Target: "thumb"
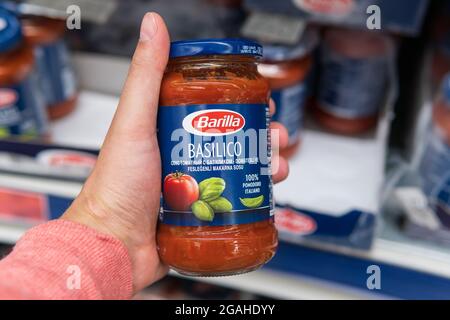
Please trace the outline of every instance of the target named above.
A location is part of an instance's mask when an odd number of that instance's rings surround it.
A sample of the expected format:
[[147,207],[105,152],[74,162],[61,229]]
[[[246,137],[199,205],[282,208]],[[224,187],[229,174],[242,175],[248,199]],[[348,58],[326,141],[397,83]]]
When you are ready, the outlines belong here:
[[168,31],[162,18],[157,13],[148,13],[144,16],[141,28],[140,39],[133,57],[126,82],[124,86],[118,107],[108,134],[107,140],[112,139],[118,135],[123,138],[125,136],[133,140],[147,139],[156,133],[156,123],[160,86],[168,59],[169,49],[170,44]]

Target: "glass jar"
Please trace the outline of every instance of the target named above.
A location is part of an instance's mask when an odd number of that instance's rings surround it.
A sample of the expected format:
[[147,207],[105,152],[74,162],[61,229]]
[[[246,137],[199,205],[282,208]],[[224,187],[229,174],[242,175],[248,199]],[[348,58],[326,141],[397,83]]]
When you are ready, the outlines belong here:
[[29,139],[33,139],[43,136],[47,133],[47,123],[43,98],[40,91],[37,86],[37,80],[33,71],[35,62],[32,48],[24,44],[20,24],[18,18],[7,10],[0,8],[0,138],[12,136]]
[[231,40],[206,40],[173,42],[171,46],[170,60],[162,82],[158,118],[158,133],[162,162],[163,184],[162,188],[163,198],[157,237],[159,253],[162,261],[180,273],[197,276],[222,276],[248,272],[261,266],[271,259],[275,253],[277,245],[277,232],[274,225],[272,195],[272,183],[270,167],[270,137],[268,133],[269,117],[268,103],[269,99],[269,87],[266,79],[257,72],[257,59],[262,53],[261,46],[251,41]]
[[337,133],[353,135],[363,133],[373,128],[376,124],[386,96],[390,74],[390,64],[393,57],[393,48],[390,37],[376,32],[334,28],[326,30],[321,51],[319,88],[316,108],[314,108],[314,114],[318,122],[326,128]]
[[76,106],[77,98],[77,93],[75,75],[71,63],[67,47],[64,41],[64,35],[66,28],[66,24],[64,20],[60,20],[34,16],[25,16],[22,18],[23,32],[27,43],[35,48],[36,63],[42,91],[47,102],[48,107],[47,111],[50,119],[58,119],[67,115],[73,111]]
[[313,57],[312,52],[318,44],[319,37],[317,29],[311,27],[306,30],[304,35],[298,44],[294,46],[278,45],[273,44],[269,45],[264,45],[264,59],[258,66],[259,72],[268,79],[271,90],[271,96],[276,105],[276,111],[272,119],[279,122],[284,125],[287,129],[289,137],[289,142],[287,147],[280,150],[280,154],[287,158],[291,157],[298,151],[301,140],[301,129],[303,125],[305,106],[309,92],[310,80],[309,76],[313,65]]

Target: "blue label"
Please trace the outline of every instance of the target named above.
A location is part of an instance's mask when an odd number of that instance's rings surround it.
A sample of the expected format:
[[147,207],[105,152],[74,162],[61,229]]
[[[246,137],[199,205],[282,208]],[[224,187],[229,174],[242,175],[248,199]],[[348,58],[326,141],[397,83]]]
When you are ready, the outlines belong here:
[[420,172],[422,177],[423,189],[429,200],[430,205],[435,212],[441,217],[440,213],[447,212],[441,216],[448,220],[450,216],[450,147],[444,140],[440,133],[435,129],[430,132],[428,136],[427,145],[420,167]]
[[11,135],[35,137],[46,132],[46,115],[43,98],[40,92],[36,87],[37,86],[35,74],[31,74],[21,82],[12,86],[0,87],[0,137],[7,137]]
[[273,120],[281,123],[286,127],[289,135],[289,144],[293,144],[297,141],[303,120],[305,99],[306,95],[306,86],[304,82],[301,82],[295,85],[278,90],[272,90],[271,96],[276,105],[276,112],[273,116]]
[[47,103],[51,106],[65,101],[73,97],[76,92],[76,82],[74,72],[70,61],[70,57],[65,43],[61,40],[49,44],[38,47],[35,50],[37,68],[40,79],[41,88],[44,93]]
[[270,137],[268,133],[269,113],[267,104],[217,104],[213,105],[168,106],[159,108],[158,117],[158,137],[162,160],[163,194],[160,222],[167,224],[182,226],[218,226],[250,223],[270,219],[273,214],[271,169],[270,162]]
[[336,116],[351,119],[374,116],[379,112],[384,98],[387,85],[388,73],[388,58],[383,55],[378,57],[354,59],[343,56],[325,46],[322,50],[320,86],[318,99],[321,107],[326,111]]

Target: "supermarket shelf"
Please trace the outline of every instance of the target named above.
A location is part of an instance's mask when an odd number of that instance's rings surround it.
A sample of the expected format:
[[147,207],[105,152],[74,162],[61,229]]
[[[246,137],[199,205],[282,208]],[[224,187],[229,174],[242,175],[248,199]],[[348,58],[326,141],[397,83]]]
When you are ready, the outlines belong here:
[[[450,293],[450,276],[448,270],[449,255],[430,250],[426,250],[385,240],[378,239],[375,244],[375,248],[371,252],[359,255],[347,255],[299,246],[281,243],[279,251],[274,260],[266,268],[247,274],[230,277],[206,278],[195,278],[196,280],[280,299],[370,299],[383,297],[392,298],[447,298]],[[371,291],[365,288],[366,273],[364,269],[371,264],[379,264],[384,276],[389,282],[383,282],[385,290],[379,293]],[[25,228],[10,226],[0,225],[0,242],[12,244],[25,232]],[[174,272],[170,273],[175,276],[184,277]],[[424,261],[423,265],[418,263]]]
[[[403,298],[416,294],[411,298],[450,297],[450,251],[439,250],[423,246],[382,239],[376,239],[372,250],[367,252],[347,249],[340,247],[316,247],[290,244],[282,242],[278,253],[268,267],[249,274],[231,277],[209,278],[195,278],[198,280],[278,298],[289,299],[363,299],[384,296]],[[59,195],[75,198],[81,187],[80,183],[8,174],[0,174],[0,186],[50,194],[56,190]],[[389,280],[383,284],[384,289],[378,296],[366,289],[366,267],[372,264],[381,265],[384,279]],[[0,242],[14,244],[27,229],[23,227],[0,224]],[[430,285],[435,289],[431,293]]]
[[[436,275],[446,277],[450,279],[450,252],[442,251],[416,245],[381,239],[376,239],[373,247],[371,251],[358,251],[341,247],[334,247],[322,245],[316,249],[332,251],[344,255],[356,257],[363,259],[370,259],[414,270],[426,272]],[[0,173],[0,186],[4,186],[17,189],[51,194],[56,193],[61,196],[74,197],[78,194],[81,188],[81,183],[60,180],[32,177],[4,173]],[[0,236],[2,240],[10,243],[15,241],[19,232],[17,227],[8,227],[0,225]]]
[[[225,277],[195,278],[195,280],[226,287],[254,293],[278,299],[296,299],[307,300],[322,299],[331,300],[354,299],[364,299],[375,298],[367,293],[352,288],[310,278],[290,274],[286,273],[263,269],[247,274],[229,277]],[[25,231],[25,228],[10,226],[0,225],[0,243],[10,244],[14,244]],[[177,277],[192,279],[192,278],[183,276],[171,270],[170,274]]]

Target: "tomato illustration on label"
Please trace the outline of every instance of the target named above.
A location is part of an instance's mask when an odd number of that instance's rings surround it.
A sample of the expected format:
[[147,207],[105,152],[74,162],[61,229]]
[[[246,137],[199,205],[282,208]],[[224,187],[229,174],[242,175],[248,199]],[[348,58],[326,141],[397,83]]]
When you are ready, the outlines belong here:
[[179,211],[190,211],[193,203],[198,200],[199,196],[199,187],[197,181],[192,177],[183,173],[177,172],[169,174],[165,177],[163,185],[163,194],[165,202],[172,210]]

